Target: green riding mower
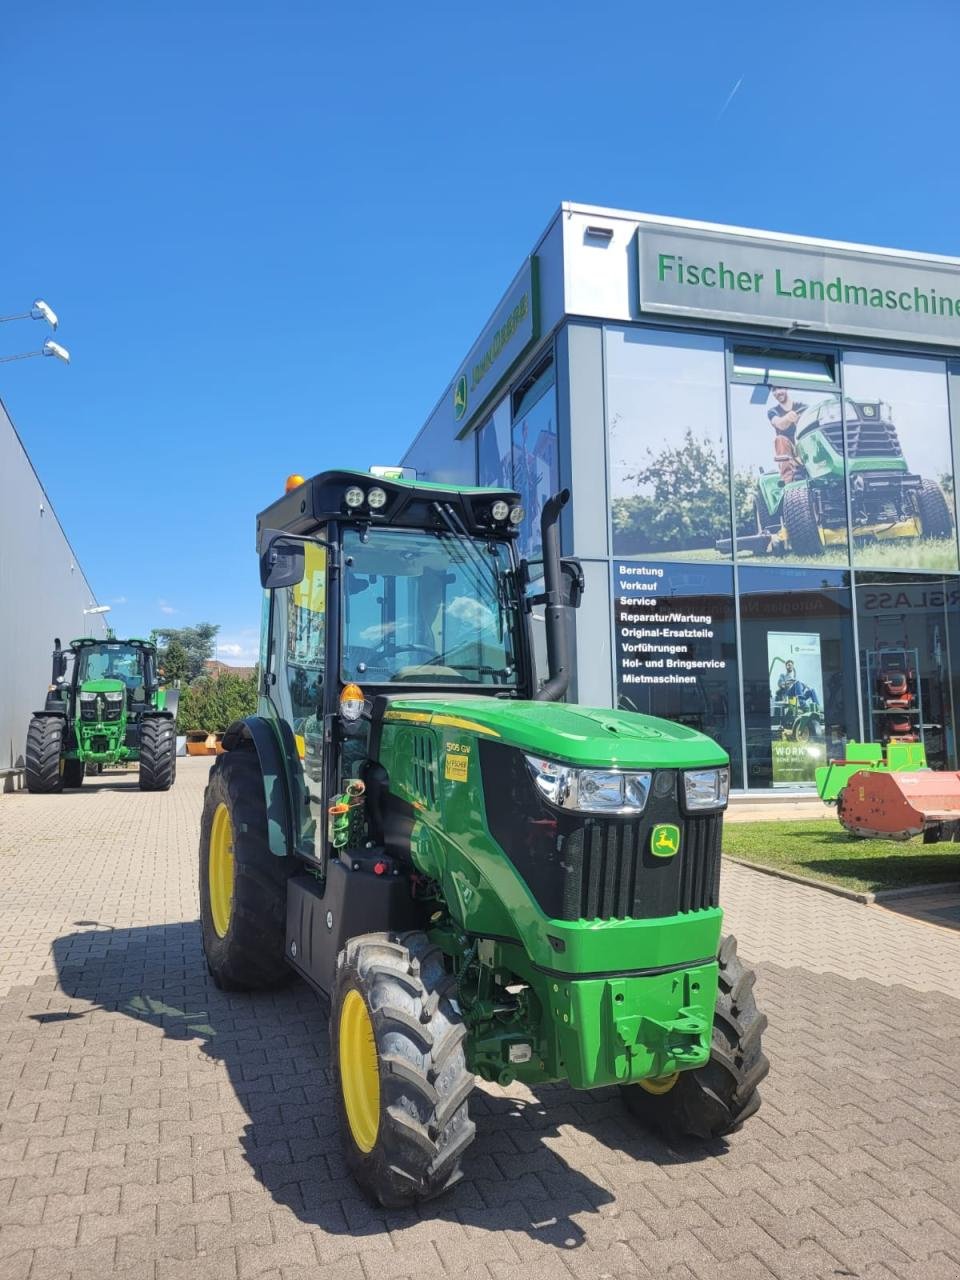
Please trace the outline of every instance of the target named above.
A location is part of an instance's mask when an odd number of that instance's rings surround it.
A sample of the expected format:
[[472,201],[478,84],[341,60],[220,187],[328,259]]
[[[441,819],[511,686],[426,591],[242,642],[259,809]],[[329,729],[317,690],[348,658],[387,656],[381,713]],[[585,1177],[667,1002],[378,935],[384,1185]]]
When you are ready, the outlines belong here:
[[[849,499],[850,532],[858,543],[921,538],[952,538],[954,521],[940,484],[909,471],[888,404],[880,401],[862,401],[834,396],[804,410],[797,423],[795,445],[798,466],[795,478],[785,483],[777,472],[764,472],[759,475],[754,506],[755,531],[737,536],[737,550],[765,554],[793,554],[816,557],[832,546],[843,546],[848,542],[847,504]],[[731,539],[718,541],[718,550],[730,554]]]
[[[759,1108],[758,1085],[769,1069],[760,1041],[765,1022],[718,905],[722,824],[729,783],[728,758],[713,740],[689,728],[635,713],[563,704],[572,671],[566,629],[584,587],[580,565],[559,555],[558,520],[569,493],[548,499],[542,516],[543,581],[516,554],[522,512],[516,492],[439,486],[333,470],[298,484],[259,516],[257,534],[264,602],[259,713],[230,726],[210,775],[201,823],[199,870],[203,947],[212,981],[225,991],[271,988],[298,972],[329,1002],[332,1059],[345,1158],[360,1187],[377,1203],[397,1207],[437,1195],[458,1180],[475,1133],[468,1102],[477,1077],[500,1086],[565,1081],[577,1089],[619,1085],[627,1112],[669,1136],[713,1141],[735,1130]],[[532,659],[531,610],[544,607],[548,672],[538,681]]]
[[57,638],[52,657],[52,675],[43,710],[34,713],[28,729],[25,756],[25,782],[30,793],[51,793],[81,786],[89,770],[138,760],[140,790],[165,792],[173,783],[176,770],[176,715],[179,692],[162,688],[157,669],[155,646],[141,639],[115,640],[76,639],[64,650]]

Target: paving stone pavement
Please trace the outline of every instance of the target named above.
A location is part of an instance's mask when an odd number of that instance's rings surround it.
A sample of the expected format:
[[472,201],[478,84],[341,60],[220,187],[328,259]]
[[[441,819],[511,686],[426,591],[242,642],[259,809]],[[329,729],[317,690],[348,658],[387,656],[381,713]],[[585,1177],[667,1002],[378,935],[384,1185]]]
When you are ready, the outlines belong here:
[[171,1280],[188,1276],[205,1280],[377,1280],[453,1276],[476,1280],[648,1277],[671,1280],[796,1280],[855,1276],[870,1280],[958,1280],[960,1268],[960,933],[732,867],[724,873],[725,902],[744,957],[759,966],[758,995],[771,1020],[766,1043],[772,1066],[760,1114],[726,1144],[669,1146],[630,1125],[612,1091],[480,1087],[474,1097],[478,1136],[463,1183],[445,1198],[411,1212],[374,1211],[359,1198],[344,1169],[335,1133],[325,1011],[303,984],[273,995],[225,996],[209,985],[200,950],[196,894],[196,831],[208,761],[187,759],[168,795],[139,794],[134,774],[110,773],[60,797],[0,797],[0,1280]]

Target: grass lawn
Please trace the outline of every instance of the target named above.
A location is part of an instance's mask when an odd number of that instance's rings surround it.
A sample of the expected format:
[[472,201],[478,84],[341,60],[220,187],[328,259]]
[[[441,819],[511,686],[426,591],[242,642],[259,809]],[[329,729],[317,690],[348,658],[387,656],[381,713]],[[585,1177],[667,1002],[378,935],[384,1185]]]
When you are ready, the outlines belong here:
[[860,892],[873,892],[916,885],[960,881],[960,844],[923,845],[921,837],[905,842],[853,838],[833,819],[815,821],[731,823],[723,828],[723,852],[731,856],[777,868],[795,874],[826,881]]

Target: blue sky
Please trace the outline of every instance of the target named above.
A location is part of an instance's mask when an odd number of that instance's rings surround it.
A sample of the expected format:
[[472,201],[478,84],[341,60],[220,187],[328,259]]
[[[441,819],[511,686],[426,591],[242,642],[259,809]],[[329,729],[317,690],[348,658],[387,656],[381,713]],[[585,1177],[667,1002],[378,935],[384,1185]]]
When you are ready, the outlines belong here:
[[[398,461],[554,208],[564,199],[945,253],[959,254],[956,59],[960,12],[954,3],[681,4],[581,3],[323,5],[316,0],[169,0],[163,6],[104,0],[75,5],[7,0],[0,60],[0,107],[4,123],[0,314],[24,310],[39,295],[56,306],[73,365],[38,360],[0,366],[0,391],[96,592],[120,633],[143,634],[154,626],[219,622],[227,660],[253,660],[259,603],[254,546],[254,515],[277,495],[288,472]],[[41,345],[40,323],[0,329],[0,353]]]

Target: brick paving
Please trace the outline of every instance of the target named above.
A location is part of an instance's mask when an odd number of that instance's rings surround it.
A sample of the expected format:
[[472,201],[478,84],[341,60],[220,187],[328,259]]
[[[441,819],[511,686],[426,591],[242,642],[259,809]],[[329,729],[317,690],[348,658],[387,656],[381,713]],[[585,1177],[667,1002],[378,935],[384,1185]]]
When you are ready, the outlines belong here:
[[731,866],[725,873],[725,901],[744,956],[759,966],[758,993],[771,1021],[766,1043],[773,1064],[759,1115],[727,1143],[670,1147],[630,1125],[612,1092],[478,1088],[474,1107],[479,1133],[465,1181],[446,1198],[412,1212],[375,1211],[359,1198],[342,1165],[335,1130],[324,1011],[305,985],[256,997],[222,995],[206,980],[196,919],[196,830],[208,760],[186,760],[169,795],[139,794],[134,774],[107,774],[62,797],[0,797],[0,1279],[174,1279],[373,1280],[452,1276],[481,1280],[643,1277],[672,1280],[794,1280],[856,1276],[871,1280],[958,1280],[960,1267],[960,933],[884,909],[867,907]]

